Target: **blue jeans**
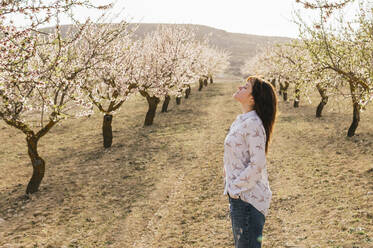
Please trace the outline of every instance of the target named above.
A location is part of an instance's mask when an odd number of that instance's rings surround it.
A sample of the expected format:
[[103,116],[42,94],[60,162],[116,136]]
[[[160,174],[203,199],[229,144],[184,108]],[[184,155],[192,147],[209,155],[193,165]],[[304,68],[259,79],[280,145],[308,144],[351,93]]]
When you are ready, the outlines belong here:
[[262,241],[262,233],[265,220],[265,216],[253,206],[251,204],[244,201],[239,198],[237,199],[231,198],[228,194],[230,206],[230,214],[235,245],[235,248],[260,248]]

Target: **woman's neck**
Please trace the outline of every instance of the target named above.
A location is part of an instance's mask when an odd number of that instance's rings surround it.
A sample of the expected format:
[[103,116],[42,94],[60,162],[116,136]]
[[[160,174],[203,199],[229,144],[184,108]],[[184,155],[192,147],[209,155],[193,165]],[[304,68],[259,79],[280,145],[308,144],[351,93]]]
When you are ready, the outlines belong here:
[[241,106],[242,112],[243,114],[251,111],[254,110],[254,106],[243,104]]

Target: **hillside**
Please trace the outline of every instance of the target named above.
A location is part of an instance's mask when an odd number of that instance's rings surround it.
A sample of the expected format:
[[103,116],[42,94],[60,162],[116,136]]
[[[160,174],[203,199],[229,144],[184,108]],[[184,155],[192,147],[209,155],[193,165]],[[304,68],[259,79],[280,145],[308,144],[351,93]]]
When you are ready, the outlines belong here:
[[[290,38],[281,37],[263,36],[246,34],[236,33],[231,33],[223,30],[210,27],[202,25],[190,25],[195,28],[196,28],[197,36],[200,39],[206,35],[209,35],[210,42],[215,45],[219,48],[224,49],[231,52],[231,61],[230,59],[231,66],[227,73],[237,76],[241,76],[240,68],[244,63],[246,59],[253,56],[257,53],[261,46],[267,44],[271,43],[286,42],[290,40]],[[140,24],[137,33],[141,38],[145,33],[155,30],[158,24]],[[178,25],[176,24],[167,24],[170,25]]]

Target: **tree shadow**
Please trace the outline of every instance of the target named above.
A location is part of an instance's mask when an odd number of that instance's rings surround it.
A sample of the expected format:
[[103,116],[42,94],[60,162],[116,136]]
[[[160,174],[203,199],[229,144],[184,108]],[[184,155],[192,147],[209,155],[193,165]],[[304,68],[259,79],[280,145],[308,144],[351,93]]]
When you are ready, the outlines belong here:
[[[7,223],[11,222],[21,224],[13,226],[9,229],[5,226],[0,226],[0,230],[5,228],[9,235],[17,230],[20,225],[40,216],[47,218],[54,215],[64,215],[63,219],[75,218],[85,209],[74,204],[80,201],[79,205],[85,205],[85,201],[90,202],[92,198],[104,198],[105,200],[95,203],[99,209],[109,207],[123,210],[123,216],[129,213],[136,201],[146,198],[154,189],[154,180],[141,178],[141,174],[147,174],[147,165],[153,163],[157,154],[164,151],[173,140],[166,137],[162,138],[162,133],[174,133],[179,132],[179,126],[190,128],[200,124],[196,116],[202,116],[206,114],[201,110],[197,110],[190,107],[184,107],[175,111],[179,116],[164,114],[153,126],[145,127],[138,123],[130,126],[119,127],[114,133],[114,142],[111,148],[105,149],[101,143],[90,143],[102,137],[99,133],[92,135],[85,140],[85,144],[78,149],[73,146],[65,146],[62,150],[56,149],[55,153],[46,157],[46,174],[38,192],[30,196],[25,195],[26,183],[11,186],[0,192],[0,218],[4,219]],[[171,156],[166,159],[167,166],[173,166],[172,160]],[[27,228],[40,228],[40,224],[35,223]],[[167,153],[172,155],[172,150]]]

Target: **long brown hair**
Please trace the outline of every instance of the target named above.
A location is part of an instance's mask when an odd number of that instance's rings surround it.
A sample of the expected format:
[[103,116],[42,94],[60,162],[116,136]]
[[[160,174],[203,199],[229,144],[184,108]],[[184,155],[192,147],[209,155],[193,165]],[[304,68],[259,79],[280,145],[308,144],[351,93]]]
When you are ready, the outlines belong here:
[[254,109],[262,121],[266,134],[266,139],[265,152],[267,153],[268,149],[268,145],[271,139],[272,134],[277,112],[277,98],[275,90],[271,84],[258,77],[254,76],[247,77],[247,82],[251,82],[252,86],[252,95],[254,99],[255,104]]

